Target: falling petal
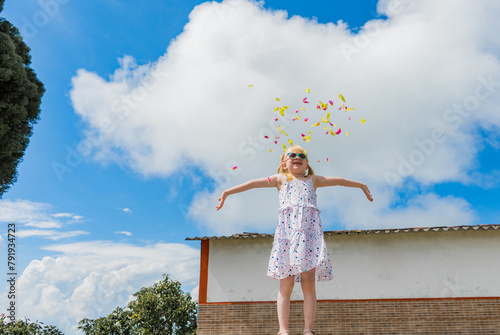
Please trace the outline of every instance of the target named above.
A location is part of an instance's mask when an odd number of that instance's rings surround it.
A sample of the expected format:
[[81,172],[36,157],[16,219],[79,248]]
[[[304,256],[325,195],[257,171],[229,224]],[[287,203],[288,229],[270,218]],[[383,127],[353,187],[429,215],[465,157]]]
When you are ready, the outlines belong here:
[[255,85],[251,84],[249,85],[247,86],[249,87],[253,87]]
[[270,137],[266,135],[264,137],[267,139]]
[[300,116],[298,116],[297,115],[296,120],[298,120],[302,117]]
[[233,170],[237,169],[237,166],[233,166],[232,169]]
[[303,100],[303,103],[310,103],[307,101],[307,97],[306,96]]
[[305,108],[304,107],[300,107],[300,110],[301,108],[304,112],[305,110]]
[[281,108],[279,107],[275,107],[273,111],[275,112],[279,110]]
[[288,143],[289,142],[292,147],[293,145],[293,141],[290,139],[288,139]]
[[275,122],[278,121],[278,118],[275,118],[274,120]]
[[348,120],[351,120],[351,117],[349,115]]
[[302,137],[305,137],[305,134],[301,134]]
[[333,105],[333,101],[331,100],[329,100],[330,105],[334,106]]
[[317,105],[316,109],[317,107],[317,109],[321,109],[320,105]]
[[341,133],[341,128],[340,128],[334,133],[337,135]]
[[355,110],[355,108],[346,108],[346,111]]
[[271,181],[270,177],[267,177],[268,181],[268,183],[271,183]]
[[283,151],[286,152],[286,147],[284,143],[282,144],[283,146]]
[[274,143],[277,144],[277,141],[275,139]]
[[366,123],[366,121],[363,117],[360,122],[364,124]]
[[307,122],[308,120],[308,118],[306,118],[305,117],[304,122]]
[[284,117],[285,109],[281,108],[279,110],[280,115]]
[[296,110],[296,113],[299,113],[299,110]]
[[271,149],[269,149],[269,152],[273,152],[273,150]]
[[328,111],[326,118],[328,121],[330,119],[331,115],[330,111],[329,113]]
[[276,97],[275,101],[281,101],[281,99],[277,98]]
[[328,158],[327,159],[326,157],[325,162],[328,162]]
[[343,109],[342,108],[342,107],[343,106],[339,107],[339,110]]
[[311,131],[308,131],[309,134],[311,134]]
[[276,140],[280,138],[279,136],[274,138],[276,139]]
[[313,125],[312,126],[312,127],[316,127],[320,125],[320,122],[318,122]]
[[311,139],[311,136],[307,136],[303,139],[306,140],[307,143],[309,143]]
[[306,88],[306,92],[309,93],[310,93],[310,89],[308,88]]
[[333,130],[330,129],[330,133],[332,136],[336,136],[335,135],[333,131]]
[[328,130],[330,129],[325,126],[324,127],[324,130]]
[[344,102],[346,102],[344,97],[340,94],[339,95],[340,99]]
[[349,134],[349,132],[346,132],[346,136],[350,135]]
[[333,127],[335,127],[330,121],[329,124]]

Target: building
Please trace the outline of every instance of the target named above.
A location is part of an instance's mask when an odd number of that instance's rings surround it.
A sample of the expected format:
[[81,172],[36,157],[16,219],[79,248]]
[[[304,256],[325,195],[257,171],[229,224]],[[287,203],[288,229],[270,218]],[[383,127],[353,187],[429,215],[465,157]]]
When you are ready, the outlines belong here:
[[[317,283],[317,307],[315,329],[319,335],[335,334],[500,334],[500,225],[465,226],[395,229],[326,231],[325,236],[335,276],[334,281]],[[198,335],[213,334],[276,334],[278,330],[276,307],[278,281],[265,276],[274,235],[253,233],[245,233],[229,236],[187,238],[201,241],[200,287],[199,294]],[[300,284],[296,284],[292,296],[290,327],[291,333],[302,334],[303,320]]]

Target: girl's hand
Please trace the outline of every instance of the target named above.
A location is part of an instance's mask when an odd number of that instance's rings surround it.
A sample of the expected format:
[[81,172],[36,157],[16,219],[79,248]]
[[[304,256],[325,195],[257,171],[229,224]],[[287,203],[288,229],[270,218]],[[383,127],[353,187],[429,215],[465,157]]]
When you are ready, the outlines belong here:
[[217,200],[221,202],[218,204],[220,205],[216,206],[216,210],[218,210],[223,207],[225,199],[226,199],[227,196],[224,191],[221,196],[221,197]]
[[361,188],[365,194],[365,195],[369,201],[373,202],[373,198],[367,186],[363,184],[363,186]]

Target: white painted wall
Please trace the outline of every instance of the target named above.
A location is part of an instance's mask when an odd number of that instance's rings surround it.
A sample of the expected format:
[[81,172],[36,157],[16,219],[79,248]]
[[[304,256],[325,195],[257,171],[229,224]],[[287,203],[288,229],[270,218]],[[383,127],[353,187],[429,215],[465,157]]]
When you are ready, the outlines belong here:
[[[371,299],[406,298],[472,297],[500,296],[500,230],[490,230],[409,232],[349,235],[348,234],[325,236],[335,277],[333,281],[317,283],[317,299]],[[270,236],[246,239],[210,239],[210,246],[207,302],[264,301],[276,301],[279,282],[266,276],[268,262],[273,240]],[[301,285],[297,283],[291,300],[302,300]]]

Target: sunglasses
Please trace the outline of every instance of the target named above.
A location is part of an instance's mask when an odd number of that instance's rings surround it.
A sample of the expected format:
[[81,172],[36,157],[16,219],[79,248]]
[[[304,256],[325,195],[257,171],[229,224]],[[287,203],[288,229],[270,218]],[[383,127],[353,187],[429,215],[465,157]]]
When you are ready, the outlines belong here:
[[287,154],[288,158],[293,159],[297,157],[297,156],[302,160],[306,159],[307,158],[306,154],[302,153],[294,153],[292,152]]

